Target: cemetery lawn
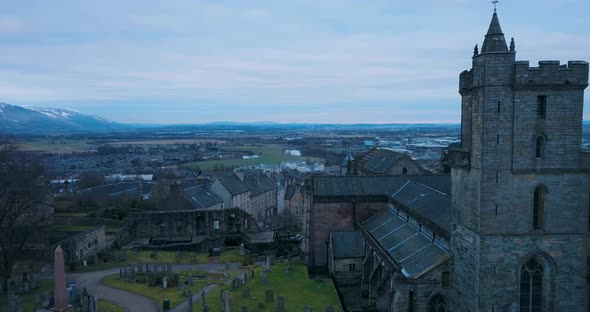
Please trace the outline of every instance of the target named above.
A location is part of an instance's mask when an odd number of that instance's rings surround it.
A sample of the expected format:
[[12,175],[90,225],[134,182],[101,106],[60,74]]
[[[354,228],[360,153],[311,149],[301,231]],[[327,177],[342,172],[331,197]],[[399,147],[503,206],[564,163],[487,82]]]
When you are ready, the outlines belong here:
[[107,301],[101,300],[99,300],[97,305],[98,311],[103,312],[125,312],[125,309],[122,307],[118,305]]
[[[334,285],[332,279],[321,279],[318,281],[308,278],[307,268],[303,262],[293,262],[293,268],[291,272],[285,272],[288,265],[287,263],[278,263],[272,266],[267,276],[269,282],[266,286],[261,282],[262,270],[261,266],[255,268],[255,276],[253,280],[248,275],[248,281],[245,286],[238,289],[231,291],[229,285],[224,285],[223,288],[230,291],[232,300],[232,311],[241,311],[242,304],[246,304],[248,311],[260,311],[275,312],[277,308],[277,296],[284,296],[285,311],[302,311],[306,305],[310,306],[314,311],[324,311],[328,305],[332,305],[335,311],[343,311]],[[206,300],[209,307],[209,311],[214,312],[222,311],[222,305],[220,299],[220,290],[216,289],[207,295]],[[274,301],[269,303],[265,302],[265,291],[271,288],[274,292]],[[242,292],[245,287],[249,287],[251,291],[250,296],[251,298],[243,298]],[[194,304],[194,311],[201,311],[201,301]],[[257,298],[256,300],[250,299]]]
[[77,266],[74,272],[89,272],[103,270],[116,267],[121,267],[130,264],[203,264],[212,262],[217,263],[223,263],[228,262],[233,263],[237,262],[241,263],[243,259],[239,252],[239,249],[225,249],[222,253],[220,257],[208,257],[208,253],[200,253],[184,251],[180,253],[180,257],[178,263],[176,260],[176,251],[158,251],[157,256],[158,257],[152,258],[152,251],[148,250],[132,250],[120,251],[124,253],[124,260],[118,261],[114,261],[114,253],[111,251],[111,260],[107,262],[103,262],[92,264],[87,267]]
[[[158,287],[151,287],[146,283],[136,283],[130,282],[119,276],[119,274],[113,274],[102,279],[103,284],[111,287],[120,289],[146,296],[154,300],[160,305],[165,298],[169,299],[171,308],[176,306],[187,299],[187,295],[182,293],[178,286],[165,289],[163,289],[160,284]],[[223,277],[223,273],[211,273],[195,270],[185,270],[178,273],[181,275],[181,281],[188,281],[188,276],[190,272],[194,275],[192,288],[187,285],[185,288],[187,293],[190,287],[195,295],[204,287],[208,284],[213,283],[223,284],[230,279]],[[237,272],[232,272],[227,275],[232,276],[237,275]],[[203,278],[196,278],[196,276],[203,276]]]
[[[50,293],[53,289],[53,280],[39,280],[39,284],[38,288],[33,290],[27,294],[21,294],[17,296],[22,299],[23,307],[24,312],[31,312],[35,311],[34,300],[35,295],[39,295],[42,301],[43,299],[43,295],[44,291],[49,291]],[[7,307],[8,304],[6,295],[2,295],[0,298],[0,307]]]

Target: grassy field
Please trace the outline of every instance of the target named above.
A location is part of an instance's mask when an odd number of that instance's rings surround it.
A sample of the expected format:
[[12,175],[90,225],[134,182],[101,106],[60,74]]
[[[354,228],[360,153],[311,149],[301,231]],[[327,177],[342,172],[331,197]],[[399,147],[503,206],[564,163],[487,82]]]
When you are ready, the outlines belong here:
[[226,142],[224,141],[212,139],[164,139],[162,140],[132,140],[124,141],[110,142],[107,144],[115,146],[120,145],[118,146],[124,145],[122,146],[131,145],[164,145],[187,144],[194,144],[211,143],[215,143],[222,144]]
[[[53,280],[39,280],[39,287],[27,294],[22,294],[18,296],[21,298],[23,303],[24,312],[31,312],[35,311],[34,300],[35,295],[39,295],[42,299],[44,291],[53,291]],[[6,295],[0,295],[0,308],[6,308],[8,304]],[[5,310],[0,310],[3,311]]]
[[97,307],[98,311],[103,312],[125,312],[124,308],[116,304],[106,301],[102,300],[98,300]]
[[[86,267],[81,266],[76,268],[75,272],[86,272],[97,271],[111,268],[124,266],[128,264],[138,264],[142,263],[157,264],[177,264],[175,251],[159,251],[156,258],[151,257],[152,252],[147,250],[137,251],[132,250],[130,251],[125,251],[125,260],[121,261],[111,261],[104,263],[98,263],[90,265]],[[239,250],[232,249],[224,251],[220,257],[209,258],[207,253],[185,252],[181,252],[178,264],[202,264],[211,262],[222,263],[228,262],[237,263],[242,262],[243,258],[239,253]]]
[[81,140],[58,138],[41,138],[39,139],[29,139],[17,142],[19,149],[25,151],[31,151],[64,154],[75,152],[87,151],[96,149],[97,146],[92,144],[91,140]]
[[[149,287],[147,283],[143,284],[133,283],[119,277],[119,274],[107,276],[103,279],[103,283],[109,286],[125,290],[143,295],[153,299],[160,304],[166,298],[170,300],[171,307],[175,306],[187,299],[187,295],[182,292],[178,287],[164,289],[160,287]],[[194,270],[190,271],[180,271],[181,281],[187,281],[190,272],[195,276],[204,276],[204,278],[193,278],[193,287],[186,286],[186,290],[187,294],[189,287],[196,295],[205,285],[212,283],[223,284],[230,278],[224,278],[222,273],[214,274]]]
[[[271,271],[267,276],[269,282],[266,286],[262,284],[261,277],[261,268],[255,268],[255,279],[248,279],[247,285],[236,290],[230,291],[232,300],[232,310],[236,311],[240,311],[243,304],[247,306],[249,311],[257,311],[274,312],[277,308],[277,296],[284,296],[285,307],[287,311],[302,311],[305,306],[309,306],[315,311],[324,311],[328,305],[332,305],[335,311],[342,311],[339,299],[333,282],[329,279],[324,279],[317,281],[308,278],[307,269],[303,263],[294,263],[292,272],[286,272],[287,263],[280,263],[272,266]],[[217,312],[221,311],[220,290],[212,291],[207,297],[206,301],[209,306],[209,311],[213,312]],[[268,303],[265,302],[265,291],[271,288],[274,292],[274,302]],[[251,298],[245,298],[242,295],[243,287],[249,287],[251,291]],[[201,307],[201,303],[199,302],[194,305],[194,311],[200,311]],[[224,286],[226,290],[230,290],[228,286]]]
[[255,146],[237,146],[229,148],[229,150],[242,151],[247,151],[260,156],[261,157],[250,159],[238,159],[216,160],[212,160],[195,162],[184,164],[187,166],[194,168],[198,168],[202,170],[212,169],[216,166],[222,166],[225,168],[229,168],[254,165],[262,163],[274,163],[278,164],[287,160],[305,160],[309,159],[314,162],[323,162],[324,160],[320,158],[284,155],[285,146],[279,145],[263,145]]

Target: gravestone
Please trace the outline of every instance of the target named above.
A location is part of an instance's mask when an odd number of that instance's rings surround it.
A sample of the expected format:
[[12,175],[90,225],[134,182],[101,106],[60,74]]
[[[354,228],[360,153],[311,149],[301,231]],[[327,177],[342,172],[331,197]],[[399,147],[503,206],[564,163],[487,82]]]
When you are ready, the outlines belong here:
[[287,273],[291,272],[292,270],[292,265],[293,264],[289,263],[285,271]]
[[156,272],[157,274],[159,267],[158,269],[158,264],[154,264],[153,266],[155,274]]
[[245,250],[244,243],[241,243],[240,248],[240,255],[244,255],[245,254]]
[[268,283],[267,273],[265,272],[263,272],[262,275],[262,281],[263,285],[267,285]]
[[189,289],[188,292],[188,312],[193,312],[193,303],[192,298],[193,294],[191,289]]
[[266,271],[270,270],[271,266],[271,260],[269,256],[266,257],[265,266],[265,270],[268,270]]
[[157,250],[152,250],[152,252],[150,256],[150,257],[155,259],[158,257],[158,253]]
[[150,272],[150,265],[149,264],[145,264],[145,272],[148,273]]
[[243,272],[243,278],[242,278],[244,282],[244,284],[247,282],[248,278],[247,276],[249,275],[245,272],[244,274]]
[[231,296],[229,292],[223,292],[223,312],[231,312]]
[[54,252],[54,309],[59,310],[66,310],[71,306],[69,306],[66,294],[65,266],[64,263],[64,253],[60,245],[58,245]]
[[241,308],[241,312],[247,312],[248,310],[246,305],[244,304],[242,304]]
[[23,290],[25,294],[28,294],[31,290],[31,289],[29,281],[25,280],[23,284]]
[[180,263],[180,250],[177,250],[176,253],[176,263]]
[[277,296],[277,312],[285,312],[284,299],[284,297],[282,296]]
[[13,293],[9,293],[8,304],[8,312],[23,312],[24,310],[22,300],[17,296]]
[[242,292],[242,297],[245,298],[250,298],[251,296],[251,292],[249,287],[245,287]]
[[188,281],[188,285],[191,286],[193,286],[193,278],[192,273],[189,273]]
[[168,285],[167,281],[167,277],[163,277],[162,282],[162,288],[167,289],[167,283]]
[[207,312],[208,310],[208,305],[206,303],[205,294],[206,296],[205,291],[202,291],[201,294],[202,308],[202,312]]
[[143,273],[143,264],[139,264],[138,266],[137,264],[137,272],[139,273]]
[[255,273],[254,270],[251,270],[251,278],[254,278],[255,277]]
[[226,260],[225,266],[225,270],[229,270],[231,267],[229,262],[227,261]]
[[273,302],[274,300],[274,294],[273,290],[270,289],[265,291],[265,302]]
[[120,278],[123,278],[123,268],[120,268]]

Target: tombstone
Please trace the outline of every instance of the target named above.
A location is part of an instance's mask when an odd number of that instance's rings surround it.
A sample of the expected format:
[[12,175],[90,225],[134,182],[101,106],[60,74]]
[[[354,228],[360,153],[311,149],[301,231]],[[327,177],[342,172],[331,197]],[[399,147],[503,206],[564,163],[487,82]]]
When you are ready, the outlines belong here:
[[183,282],[179,282],[179,289],[181,289],[182,293],[185,294],[186,294],[185,291],[184,283]]
[[43,292],[42,307],[46,308],[47,307],[49,306],[50,300],[50,294],[48,290],[47,290]]
[[241,308],[241,312],[247,312],[248,310],[246,305],[244,304],[242,304]]
[[158,264],[154,264],[153,267],[155,273],[159,272],[158,271]]
[[176,253],[176,262],[177,264],[180,263],[180,250],[177,250]]
[[289,263],[285,271],[285,273],[288,273],[292,271],[292,265],[293,264]]
[[31,290],[31,289],[29,281],[25,280],[23,284],[23,290],[25,294],[28,294]]
[[251,270],[251,278],[254,278],[255,277],[255,273],[254,270]]
[[92,306],[92,311],[90,312],[98,312],[97,303],[98,305],[98,300],[97,296],[93,296],[89,297],[92,298],[92,303],[91,308]]
[[167,283],[168,285],[167,281],[167,277],[163,277],[162,282],[162,288],[167,289]]
[[262,281],[263,285],[267,285],[268,283],[267,273],[265,272],[263,272],[262,275]]
[[149,264],[145,264],[145,272],[148,273],[150,272],[150,265]]
[[231,280],[231,286],[232,290],[235,290],[237,287],[236,279],[235,278]]
[[54,252],[54,310],[66,310],[70,308],[66,295],[65,267],[64,264],[64,253],[60,245],[58,245]]
[[202,291],[201,294],[202,306],[205,307],[206,303],[205,294],[206,296],[205,291]]
[[229,270],[231,267],[229,262],[227,261],[226,260],[225,266],[225,270]]
[[277,312],[285,312],[284,299],[284,297],[282,296],[277,296]]
[[273,290],[270,289],[265,291],[265,302],[273,302],[274,300],[274,294]]
[[231,296],[229,292],[223,292],[222,300],[223,302],[223,312],[231,312]]
[[154,259],[158,257],[158,253],[157,250],[152,250],[152,252],[150,256],[151,258],[155,258]]
[[188,291],[188,312],[193,312],[193,306],[192,295],[193,297],[192,291],[190,288]]
[[243,279],[244,283],[246,283],[248,279],[248,275],[245,271],[245,273],[243,273]]
[[214,248],[210,248],[209,251],[209,256],[212,257],[217,257],[221,255],[221,249],[216,247]]
[[193,286],[193,278],[192,273],[189,273],[188,281],[188,285],[191,286]]
[[143,273],[143,264],[139,264],[137,267],[138,270],[136,271],[139,273]]
[[22,301],[19,297],[12,293],[9,294],[8,303],[8,312],[23,312],[24,310]]
[[250,298],[251,296],[251,292],[249,287],[244,287],[243,291],[242,292],[242,297],[245,298]]
[[165,312],[169,311],[170,307],[170,300],[166,298],[167,299],[163,299],[162,306],[164,312]]
[[335,312],[335,310],[333,306],[332,305],[328,305],[326,308],[325,312]]
[[305,312],[312,312],[312,308],[311,307],[306,305],[303,310]]
[[245,253],[244,243],[241,243],[240,248],[240,255],[242,255],[242,257]]
[[123,268],[120,268],[120,278],[123,278]]
[[87,260],[84,260],[83,262],[83,266],[86,267],[87,267]]
[[265,266],[265,270],[270,270],[271,266],[271,261],[269,256],[266,257]]

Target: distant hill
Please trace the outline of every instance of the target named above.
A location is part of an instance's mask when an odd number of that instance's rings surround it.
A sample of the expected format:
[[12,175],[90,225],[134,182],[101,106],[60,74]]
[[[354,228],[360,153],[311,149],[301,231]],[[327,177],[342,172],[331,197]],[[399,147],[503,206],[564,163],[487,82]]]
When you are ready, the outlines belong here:
[[38,108],[18,106],[4,103],[0,103],[0,134],[20,134],[43,133],[79,132],[115,130],[127,127],[124,125],[108,121],[101,117],[97,116],[86,115],[72,110],[51,108]]

